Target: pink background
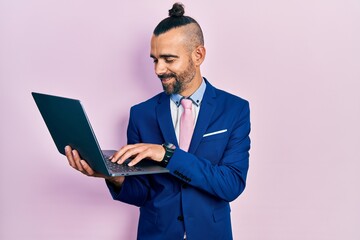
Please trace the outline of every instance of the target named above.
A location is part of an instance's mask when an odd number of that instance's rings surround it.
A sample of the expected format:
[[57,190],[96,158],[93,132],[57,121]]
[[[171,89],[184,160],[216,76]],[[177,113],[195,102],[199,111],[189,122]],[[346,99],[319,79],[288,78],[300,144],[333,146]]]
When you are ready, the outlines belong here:
[[[251,162],[247,190],[231,204],[234,239],[261,240],[292,240],[315,239],[319,240],[360,239],[360,64],[360,0],[314,0],[292,1],[287,0],[227,1],[196,1],[184,0],[187,14],[196,18],[204,29],[207,57],[203,65],[203,74],[216,86],[250,100],[252,112],[252,139]],[[135,239],[137,226],[138,208],[112,200],[102,180],[87,178],[70,168],[65,158],[58,153],[30,93],[36,91],[82,99],[101,146],[108,149],[117,149],[124,144],[129,107],[161,91],[160,83],[153,72],[153,63],[149,56],[149,41],[155,25],[164,17],[174,1],[123,1],[117,0],[99,1],[77,0],[0,0],[0,78],[1,82],[0,110],[1,118],[0,131],[0,239],[50,239],[54,240],[73,239]]]

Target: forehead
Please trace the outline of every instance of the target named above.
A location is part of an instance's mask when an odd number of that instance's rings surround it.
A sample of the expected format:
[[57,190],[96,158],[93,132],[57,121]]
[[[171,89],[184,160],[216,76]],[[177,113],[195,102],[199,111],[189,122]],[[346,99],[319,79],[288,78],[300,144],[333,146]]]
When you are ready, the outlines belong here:
[[153,35],[151,39],[151,55],[156,57],[165,54],[175,54],[179,55],[185,52],[186,50],[186,36],[183,31],[182,27],[178,28],[172,29],[167,32],[161,34],[157,36]]

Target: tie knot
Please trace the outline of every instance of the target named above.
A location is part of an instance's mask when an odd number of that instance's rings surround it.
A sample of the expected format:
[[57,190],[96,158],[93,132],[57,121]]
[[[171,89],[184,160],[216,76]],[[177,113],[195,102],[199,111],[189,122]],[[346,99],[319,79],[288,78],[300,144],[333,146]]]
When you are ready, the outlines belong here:
[[192,101],[189,99],[183,98],[181,101],[181,105],[182,105],[184,109],[192,109]]

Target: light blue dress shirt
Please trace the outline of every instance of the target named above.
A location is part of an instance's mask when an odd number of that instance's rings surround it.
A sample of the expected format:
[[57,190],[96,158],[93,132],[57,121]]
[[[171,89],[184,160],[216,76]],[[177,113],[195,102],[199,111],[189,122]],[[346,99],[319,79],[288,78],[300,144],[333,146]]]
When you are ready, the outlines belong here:
[[[181,104],[181,101],[184,97],[179,94],[172,94],[170,98],[170,105],[172,120],[174,127],[176,135],[177,141],[179,142],[180,120],[181,115],[184,110]],[[205,92],[206,88],[206,84],[204,80],[202,80],[200,87],[188,98],[192,100],[193,104],[192,110],[195,117],[195,119],[194,123],[196,126],[196,123],[200,109],[203,96]]]

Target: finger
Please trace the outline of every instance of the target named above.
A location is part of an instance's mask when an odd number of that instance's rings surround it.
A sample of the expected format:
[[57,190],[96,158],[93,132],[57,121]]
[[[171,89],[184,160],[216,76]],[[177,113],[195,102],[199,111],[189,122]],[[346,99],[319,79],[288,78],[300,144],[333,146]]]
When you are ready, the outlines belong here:
[[73,158],[72,151],[71,147],[70,146],[66,146],[65,149],[65,154],[68,160],[69,165],[74,168],[76,168],[76,165]]
[[84,170],[81,163],[80,162],[81,159],[77,151],[76,150],[72,150],[72,153],[74,161],[76,165],[77,170],[79,170],[79,171],[84,173]]
[[[118,162],[121,157],[123,160],[122,156],[131,149],[141,146],[143,144],[135,144],[133,145],[127,145],[122,147],[119,151],[114,154],[112,159],[110,160],[113,162]],[[126,160],[128,158],[127,156]],[[123,162],[122,160],[121,162]]]
[[112,162],[117,162],[120,157],[125,153],[123,152],[126,152],[128,148],[129,148],[133,145],[127,145],[125,146],[124,146],[118,151],[114,154],[113,155],[110,159]]
[[128,158],[136,157],[134,158],[138,157],[138,155],[146,150],[146,147],[141,145],[137,145],[139,146],[130,149],[125,152],[120,158],[120,159],[116,162],[120,164],[124,163]]
[[84,172],[86,175],[93,176],[95,175],[95,173],[92,169],[87,163],[85,160],[80,160],[80,164],[81,164],[84,170]]
[[135,156],[137,157],[135,158],[128,163],[128,166],[131,167],[137,164],[142,160],[145,158],[143,157],[142,157],[138,155],[139,156]]
[[80,162],[84,170],[84,172],[83,173],[88,176],[102,178],[110,178],[110,177],[103,174],[102,174],[95,172],[85,160],[80,160]]
[[131,160],[131,162],[127,165],[129,166],[133,166],[140,162],[141,161],[146,158],[151,159],[155,161],[152,157],[154,153],[154,149],[150,148],[152,147],[148,145],[145,145],[141,151],[142,152],[139,152],[135,158]]

